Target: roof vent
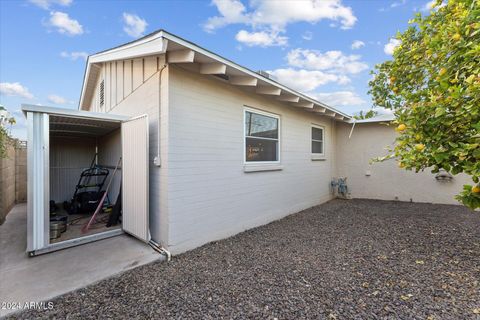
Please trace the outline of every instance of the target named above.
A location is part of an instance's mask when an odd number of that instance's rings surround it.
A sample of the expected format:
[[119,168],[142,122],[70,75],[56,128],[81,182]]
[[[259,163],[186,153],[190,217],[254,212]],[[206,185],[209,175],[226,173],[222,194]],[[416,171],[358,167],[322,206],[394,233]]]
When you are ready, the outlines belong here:
[[276,77],[269,73],[269,72],[262,70],[257,71],[258,74],[264,77],[269,79],[276,80]]

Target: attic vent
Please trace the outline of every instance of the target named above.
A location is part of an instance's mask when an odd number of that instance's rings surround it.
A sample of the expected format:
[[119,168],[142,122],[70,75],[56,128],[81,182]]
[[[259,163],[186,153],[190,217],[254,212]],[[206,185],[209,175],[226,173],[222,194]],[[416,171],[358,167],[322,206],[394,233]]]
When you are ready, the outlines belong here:
[[229,80],[229,76],[225,74],[215,74],[213,75],[221,79],[229,81],[227,80]]
[[105,102],[104,85],[104,80],[102,80],[100,84],[100,106],[103,106]]

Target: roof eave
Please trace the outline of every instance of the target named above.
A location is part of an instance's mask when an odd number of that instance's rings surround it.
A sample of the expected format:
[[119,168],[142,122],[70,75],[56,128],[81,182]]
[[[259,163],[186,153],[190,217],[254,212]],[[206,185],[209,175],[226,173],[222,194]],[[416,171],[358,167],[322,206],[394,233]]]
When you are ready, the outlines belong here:
[[[283,95],[298,97],[290,102],[298,107],[304,107],[324,115],[329,116],[338,121],[351,121],[351,116],[328,105],[290,88],[276,81],[220,56],[189,41],[172,34],[164,30],[160,30],[139,39],[123,45],[89,56],[85,72],[80,101],[79,108],[81,110],[87,107],[85,99],[87,88],[90,81],[91,65],[96,63],[99,64],[108,61],[127,59],[155,54],[159,54],[167,52],[168,41],[175,43],[193,52],[205,57],[213,62],[225,65],[227,67],[238,71],[246,77],[259,80],[264,83],[274,87],[280,89]],[[193,57],[187,62],[193,62]],[[171,52],[179,52],[177,51],[168,51]],[[246,85],[241,83],[238,85]]]

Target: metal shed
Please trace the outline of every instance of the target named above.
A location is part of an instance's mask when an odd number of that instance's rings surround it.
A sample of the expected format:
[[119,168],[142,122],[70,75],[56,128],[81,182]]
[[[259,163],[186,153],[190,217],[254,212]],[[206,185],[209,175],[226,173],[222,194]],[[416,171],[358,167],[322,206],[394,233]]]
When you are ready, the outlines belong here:
[[[148,195],[148,117],[144,115],[131,118],[125,116],[31,105],[22,105],[22,109],[27,118],[28,140],[28,149],[27,154],[28,174],[27,253],[32,256],[114,236],[126,232],[145,242],[150,242]],[[71,188],[76,182],[78,172],[83,166],[87,166],[93,152],[95,156],[94,161],[102,161],[106,164],[116,163],[121,156],[121,175],[108,177],[116,187],[117,192],[122,192],[122,226],[109,230],[103,230],[82,234],[60,241],[51,241],[50,236],[50,200],[61,202],[71,196]]]

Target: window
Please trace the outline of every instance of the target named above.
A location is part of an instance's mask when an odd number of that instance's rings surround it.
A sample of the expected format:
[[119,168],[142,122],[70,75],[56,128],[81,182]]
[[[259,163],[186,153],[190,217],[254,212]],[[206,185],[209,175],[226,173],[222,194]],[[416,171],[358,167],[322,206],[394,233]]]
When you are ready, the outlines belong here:
[[312,154],[319,155],[324,155],[324,128],[322,127],[316,126],[312,126],[311,130],[312,134]]
[[104,84],[104,80],[102,80],[100,84],[100,106],[103,106],[105,102]]
[[279,117],[275,115],[253,110],[245,110],[245,162],[279,162]]

